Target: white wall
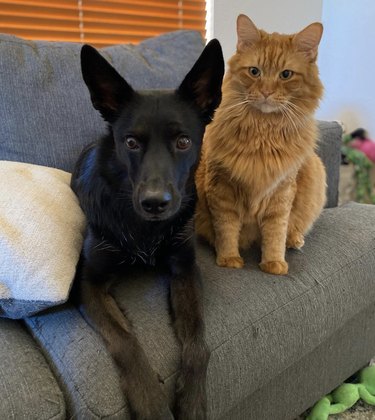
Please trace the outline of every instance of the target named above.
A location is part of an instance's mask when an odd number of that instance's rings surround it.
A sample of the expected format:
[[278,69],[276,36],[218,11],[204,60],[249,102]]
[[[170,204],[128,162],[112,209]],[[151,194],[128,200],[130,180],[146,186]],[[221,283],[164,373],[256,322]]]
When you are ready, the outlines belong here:
[[236,22],[237,16],[241,13],[248,15],[258,27],[270,32],[291,33],[297,32],[309,24],[315,21],[321,21],[322,11],[322,0],[213,0],[208,0],[208,6],[209,10],[208,17],[210,21],[208,24],[208,38],[218,38],[222,44],[224,55],[226,61],[235,51],[237,38],[236,33]]
[[317,116],[322,119],[334,119],[343,121],[348,132],[360,127],[365,128],[369,133],[370,138],[375,139],[375,0],[325,0],[323,4],[323,23],[325,27],[325,33],[320,50],[319,63],[321,77],[325,86],[325,96]]

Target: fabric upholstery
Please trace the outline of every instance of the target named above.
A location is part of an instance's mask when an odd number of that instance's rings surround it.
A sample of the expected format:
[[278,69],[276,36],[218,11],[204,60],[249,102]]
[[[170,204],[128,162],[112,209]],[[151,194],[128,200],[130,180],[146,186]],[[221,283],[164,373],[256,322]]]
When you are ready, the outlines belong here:
[[367,365],[369,360],[374,356],[375,342],[374,327],[375,323],[375,303],[358,313],[325,341],[308,354],[296,360],[294,364],[274,377],[262,387],[244,399],[235,407],[216,420],[293,420],[297,418],[323,396],[329,393],[359,370]]
[[[208,375],[209,418],[216,420],[230,412],[240,403],[326,341],[352,319],[375,302],[374,272],[375,268],[375,212],[373,206],[353,204],[325,210],[310,234],[302,251],[289,251],[287,257],[291,273],[282,277],[265,274],[258,269],[259,252],[253,250],[245,256],[246,265],[243,270],[225,269],[215,266],[212,250],[203,244],[199,244],[198,255],[204,281],[204,304],[207,328],[206,337],[211,353]],[[112,415],[106,404],[104,413],[113,419],[123,407],[123,401],[116,392],[117,380],[113,369],[108,367],[108,355],[101,341],[93,341],[91,329],[81,321],[77,321],[78,315],[72,307],[68,306],[63,310],[28,318],[28,325],[65,381],[71,380],[76,366],[85,366],[87,371],[100,373],[74,379],[79,383],[80,394],[69,397],[79,399],[91,404],[90,411],[100,413],[104,404],[97,402],[95,385],[90,382],[100,378],[100,385],[108,388],[112,397]],[[144,272],[133,275],[115,288],[114,293],[119,304],[128,313],[140,341],[154,368],[165,381],[165,386],[171,398],[179,362],[179,345],[174,336],[168,313],[166,278]],[[66,323],[75,327],[72,332],[63,334]],[[375,348],[368,348],[369,352],[375,353]],[[100,353],[100,358],[93,357],[96,352]],[[104,370],[108,371],[106,375],[99,375]],[[72,317],[74,322],[67,321]]]
[[[326,209],[308,238],[302,252],[290,251],[287,256],[290,266],[290,275],[278,278],[263,273],[258,269],[259,251],[246,254],[244,270],[223,269],[215,266],[212,250],[200,243],[198,254],[204,280],[204,302],[207,326],[206,337],[211,353],[208,377],[209,420],[249,419],[266,420],[290,419],[344,379],[375,353],[373,321],[375,256],[374,209],[369,206],[352,204],[346,207]],[[3,84],[0,105],[0,159],[33,163],[71,171],[79,153],[85,145],[104,133],[105,125],[98,112],[93,109],[79,70],[79,52],[82,45],[27,41],[7,35],[0,35],[0,76]],[[41,347],[64,394],[67,419],[129,419],[128,407],[120,389],[116,369],[100,337],[91,329],[72,305],[68,303],[26,319],[27,327]],[[16,321],[0,319],[0,394],[6,403],[0,406],[0,418],[6,418],[10,412],[15,419],[65,418],[62,397],[44,361]],[[135,330],[154,368],[165,381],[164,386],[171,400],[179,362],[180,347],[173,333],[168,312],[166,280],[161,274],[136,273],[116,288],[114,296],[133,321]],[[127,45],[105,48],[103,54],[135,88],[174,88],[179,84],[204,47],[199,33],[182,31],[148,40],[136,46]],[[328,208],[337,204],[337,192],[341,130],[338,124],[319,122],[322,143],[318,147],[328,173]],[[25,364],[22,355],[35,358],[39,363]]]
[[116,372],[114,364],[98,334],[93,331],[75,308],[67,304],[60,308],[55,308],[43,314],[32,317],[26,319],[27,325],[42,348],[60,384],[66,398],[68,416],[78,420],[92,420],[102,418],[117,420],[130,418],[128,408],[124,397],[121,392],[119,379]]
[[341,156],[340,150],[342,143],[341,137],[342,135],[342,127],[337,122],[319,121],[320,142],[318,144],[318,152],[326,168],[327,180],[327,197],[326,206],[328,208],[337,206],[338,202],[338,190],[340,170]]
[[23,327],[18,322],[0,318],[0,418],[5,420],[65,420],[65,405],[63,395],[46,361],[35,342]]
[[0,161],[0,316],[15,318],[22,318],[49,307],[66,302],[75,274],[76,267],[82,247],[85,224],[85,218],[75,195],[70,187],[70,174],[62,170],[18,162]]
[[[0,160],[12,160],[54,167],[71,172],[74,164],[84,146],[92,142],[105,133],[106,126],[99,114],[92,106],[87,88],[81,76],[79,55],[82,45],[77,43],[58,43],[38,41],[34,42],[3,34],[0,38],[0,66],[1,88],[0,113]],[[100,49],[106,59],[110,61],[134,88],[139,89],[176,88],[197,59],[203,48],[202,38],[198,32],[190,31],[178,31],[147,40],[136,46],[121,45]]]

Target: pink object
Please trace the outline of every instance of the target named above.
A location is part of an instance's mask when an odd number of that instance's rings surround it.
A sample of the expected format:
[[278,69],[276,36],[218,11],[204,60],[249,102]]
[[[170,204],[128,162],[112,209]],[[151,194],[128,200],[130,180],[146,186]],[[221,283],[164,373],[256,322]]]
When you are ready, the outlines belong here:
[[350,142],[350,146],[354,148],[363,152],[368,158],[370,160],[375,163],[375,142],[369,139],[364,139],[362,140],[357,138]]

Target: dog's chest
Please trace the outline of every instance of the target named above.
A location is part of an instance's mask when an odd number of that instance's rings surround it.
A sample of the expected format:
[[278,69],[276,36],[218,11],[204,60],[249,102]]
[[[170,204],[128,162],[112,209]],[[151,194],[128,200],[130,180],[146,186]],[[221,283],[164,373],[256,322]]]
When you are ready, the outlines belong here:
[[118,264],[121,265],[132,265],[141,263],[144,264],[154,266],[162,248],[166,241],[165,235],[153,235],[145,236],[147,235],[138,236],[131,232],[122,232],[121,235],[120,241],[121,259]]
[[101,257],[111,264],[114,269],[117,265],[118,269],[130,265],[144,265],[155,266],[161,258],[172,253],[174,248],[182,241],[182,232],[176,233],[175,227],[169,227],[159,232],[155,232],[144,230],[140,231],[128,229],[119,229],[116,233],[115,237],[102,234],[100,236],[94,235],[94,243],[91,243],[91,250],[90,254],[92,258]]

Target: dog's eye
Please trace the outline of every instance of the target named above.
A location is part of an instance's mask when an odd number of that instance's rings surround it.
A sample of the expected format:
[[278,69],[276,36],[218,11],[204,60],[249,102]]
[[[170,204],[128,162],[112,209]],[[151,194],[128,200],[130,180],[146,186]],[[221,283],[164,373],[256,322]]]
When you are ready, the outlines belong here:
[[190,148],[192,143],[191,139],[190,138],[185,136],[182,136],[177,139],[176,147],[180,150],[186,150]]
[[134,137],[128,136],[130,137],[126,137],[125,142],[126,146],[131,150],[138,150],[140,147],[137,141]]

